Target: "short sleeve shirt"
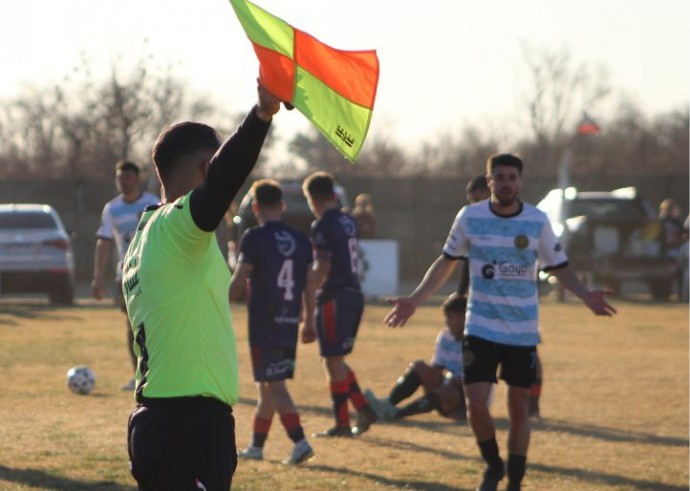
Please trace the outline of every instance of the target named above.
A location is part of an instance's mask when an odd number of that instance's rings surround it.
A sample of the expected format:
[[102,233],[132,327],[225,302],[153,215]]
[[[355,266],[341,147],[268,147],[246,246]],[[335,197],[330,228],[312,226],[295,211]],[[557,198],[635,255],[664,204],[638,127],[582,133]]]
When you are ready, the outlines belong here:
[[136,231],[141,216],[145,208],[158,203],[159,199],[155,196],[149,193],[143,193],[138,199],[132,202],[128,202],[123,199],[122,195],[119,195],[110,201],[104,206],[101,217],[101,222],[96,234],[98,238],[110,240],[114,240],[118,256],[118,261],[116,273],[117,280],[121,279],[122,261],[126,251]]
[[307,274],[312,262],[312,247],[306,235],[279,221],[269,221],[262,225],[249,229],[243,236],[240,243],[239,263],[252,264],[253,268],[250,278],[250,295],[248,305],[249,310],[250,342],[251,346],[291,347],[296,345],[297,331]]
[[323,286],[323,291],[347,288],[359,290],[360,286],[357,263],[358,257],[357,224],[351,216],[336,208],[328,209],[319,219],[313,222],[311,232],[315,256],[328,257],[331,262],[330,273]]
[[439,366],[444,368],[452,373],[453,377],[463,377],[463,371],[462,342],[456,339],[447,328],[439,332],[436,339],[434,355],[431,361],[433,366]]
[[567,258],[544,213],[529,204],[523,203],[520,211],[515,215],[507,217],[497,215],[491,210],[490,199],[464,207],[457,215],[443,249],[443,254],[450,258],[468,258],[470,280],[465,335],[472,335],[498,343],[523,346],[533,346],[539,343],[538,318],[538,296],[536,280],[538,270],[553,269],[567,264]]
[[124,261],[123,287],[129,318],[135,333],[135,351],[140,358],[137,374],[137,399],[200,396],[213,397],[230,405],[238,401],[238,368],[235,336],[231,322],[228,295],[230,272],[219,248],[214,233],[201,230],[195,224],[190,212],[189,193],[175,201],[145,212]]

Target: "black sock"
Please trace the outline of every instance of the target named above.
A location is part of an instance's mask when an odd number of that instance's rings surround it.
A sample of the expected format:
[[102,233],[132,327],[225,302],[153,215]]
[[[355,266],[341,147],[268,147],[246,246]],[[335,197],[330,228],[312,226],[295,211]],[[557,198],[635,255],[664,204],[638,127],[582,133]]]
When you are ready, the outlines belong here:
[[407,372],[397,380],[396,384],[391,391],[389,397],[389,401],[394,405],[413,394],[421,384],[421,379],[413,370],[407,371]]
[[492,469],[502,468],[503,462],[499,455],[499,451],[495,437],[484,441],[478,442],[477,441],[482,457]]
[[429,393],[423,397],[417,399],[402,408],[399,408],[395,416],[396,419],[402,418],[413,415],[426,413],[431,411],[440,407],[440,400],[437,394],[433,393]]
[[524,477],[526,465],[526,456],[522,456],[514,454],[509,454],[507,468],[509,483],[515,485],[519,485]]

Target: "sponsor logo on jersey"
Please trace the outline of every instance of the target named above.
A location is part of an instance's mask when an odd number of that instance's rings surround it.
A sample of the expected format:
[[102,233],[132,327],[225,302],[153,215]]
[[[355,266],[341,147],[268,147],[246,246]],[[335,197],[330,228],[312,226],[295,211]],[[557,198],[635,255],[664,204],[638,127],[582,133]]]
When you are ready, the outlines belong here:
[[291,255],[295,252],[296,246],[296,242],[293,236],[289,232],[285,231],[274,232],[274,237],[276,241],[277,248],[282,255],[286,257]]
[[500,278],[513,278],[526,277],[528,272],[528,266],[525,264],[515,264],[504,261],[500,262],[495,261],[484,265],[481,269],[481,274],[484,279],[494,279],[497,273]]

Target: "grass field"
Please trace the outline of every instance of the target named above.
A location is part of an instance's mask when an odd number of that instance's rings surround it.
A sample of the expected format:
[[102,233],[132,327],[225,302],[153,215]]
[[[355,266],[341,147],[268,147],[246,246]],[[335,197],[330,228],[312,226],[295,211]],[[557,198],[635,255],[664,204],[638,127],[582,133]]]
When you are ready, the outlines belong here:
[[[556,304],[547,299],[541,309],[544,342],[540,349],[545,371],[541,420],[534,422],[524,490],[688,490],[688,304],[660,304],[614,300],[620,314],[612,319],[595,318],[579,303]],[[133,396],[118,389],[129,377],[122,315],[112,307],[82,299],[75,308],[52,309],[39,300],[4,300],[0,304],[0,490],[135,490],[127,468],[125,427]],[[234,480],[233,490],[353,490],[408,489],[438,491],[475,489],[483,468],[469,428],[431,413],[401,422],[378,424],[358,440],[312,441],[317,457],[299,468],[287,468],[279,463],[292,447],[277,418],[274,422],[261,462],[240,461]],[[429,359],[441,317],[438,307],[422,308],[404,330],[390,330],[380,323],[387,308],[368,305],[355,350],[349,361],[363,386],[385,395],[411,359]],[[332,425],[330,403],[316,345],[300,346],[296,379],[290,386],[308,434]],[[240,355],[241,401],[235,408],[238,448],[248,443],[256,397],[248,357],[244,306],[232,307]],[[70,366],[86,363],[98,376],[97,387],[90,396],[75,396],[64,387],[64,374]],[[499,385],[493,411],[497,419],[499,444],[504,455],[507,424],[503,385]]]

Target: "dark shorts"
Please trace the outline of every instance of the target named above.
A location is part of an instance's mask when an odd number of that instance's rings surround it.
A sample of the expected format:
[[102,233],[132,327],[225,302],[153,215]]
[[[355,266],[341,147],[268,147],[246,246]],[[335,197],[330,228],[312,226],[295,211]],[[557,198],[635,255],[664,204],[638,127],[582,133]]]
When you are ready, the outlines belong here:
[[[140,405],[131,413],[128,425],[128,450],[131,474],[136,479],[140,491],[198,490],[217,491],[227,491],[230,487],[237,462],[235,436],[235,423],[231,408],[215,399],[206,397],[191,397],[187,398],[165,399]],[[204,487],[197,486],[200,482]]]
[[254,378],[256,382],[268,382],[279,381],[293,378],[294,374],[296,354],[296,347],[280,348],[265,348],[251,346],[251,355]]
[[536,346],[516,346],[497,343],[473,336],[466,336],[463,343],[464,379],[466,385],[477,382],[484,382],[497,383],[496,371],[500,364],[500,377],[510,386],[528,388],[536,381],[537,358]]
[[344,289],[323,294],[319,300],[316,311],[316,328],[318,336],[321,356],[325,357],[346,355],[352,352],[364,307],[364,299],[362,293],[357,290]]

